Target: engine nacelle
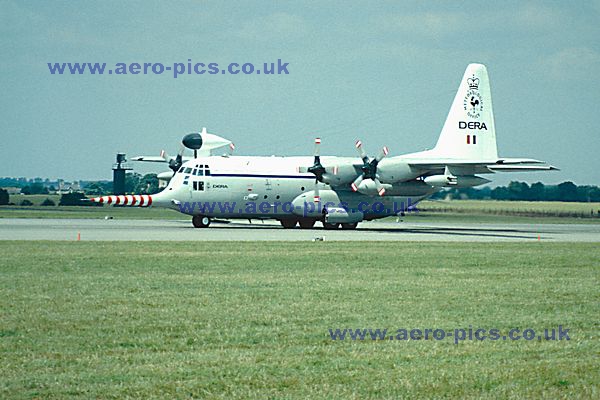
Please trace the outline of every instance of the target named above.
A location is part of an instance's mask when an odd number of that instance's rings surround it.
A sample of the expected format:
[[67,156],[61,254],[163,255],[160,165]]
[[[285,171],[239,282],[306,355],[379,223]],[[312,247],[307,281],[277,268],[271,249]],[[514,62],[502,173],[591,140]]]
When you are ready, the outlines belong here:
[[[358,191],[363,194],[370,196],[377,196],[378,194],[378,190],[377,186],[373,180],[371,179],[364,179],[358,186]],[[393,185],[387,184],[382,184],[381,187],[382,187],[387,191],[391,189]]]
[[364,217],[363,213],[357,210],[349,212],[343,208],[334,207],[330,207],[325,210],[325,223],[355,223],[363,221]]
[[320,218],[323,214],[323,206],[328,203],[336,204],[340,204],[341,201],[335,191],[328,189],[319,190],[320,202],[314,202],[315,191],[311,191],[305,192],[296,197],[292,202],[294,214],[304,217],[309,217]]
[[377,174],[381,182],[386,183],[392,183],[409,181],[418,177],[422,172],[418,170],[413,170],[407,162],[395,158],[390,159],[383,159],[378,165],[377,170]]

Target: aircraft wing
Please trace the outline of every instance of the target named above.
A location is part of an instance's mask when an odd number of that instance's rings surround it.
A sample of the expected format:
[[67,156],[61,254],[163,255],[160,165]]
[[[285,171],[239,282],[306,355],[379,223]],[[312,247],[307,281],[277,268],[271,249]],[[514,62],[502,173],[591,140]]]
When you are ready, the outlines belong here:
[[[169,159],[164,158],[160,156],[136,156],[131,158],[130,157],[130,161],[154,162],[166,163],[170,161]],[[192,157],[184,156],[183,159],[184,162],[192,159]],[[174,159],[174,157],[169,157],[170,159]]]
[[168,161],[164,158],[159,156],[137,156],[130,158],[131,161],[135,161],[152,162],[166,162]]

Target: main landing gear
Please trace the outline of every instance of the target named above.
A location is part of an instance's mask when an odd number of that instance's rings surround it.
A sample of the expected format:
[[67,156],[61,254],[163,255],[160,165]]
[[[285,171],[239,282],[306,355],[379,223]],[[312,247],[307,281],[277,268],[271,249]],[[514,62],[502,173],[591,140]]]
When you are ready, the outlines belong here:
[[210,224],[211,221],[209,217],[204,216],[200,215],[194,215],[192,219],[193,226],[196,228],[207,228]]
[[286,229],[290,229],[295,228],[298,223],[301,229],[310,229],[314,227],[316,220],[312,218],[288,218],[280,220],[281,225]]
[[327,230],[336,230],[340,228],[340,226],[342,230],[355,230],[357,227],[358,223],[331,223],[323,222],[324,229]]
[[[286,229],[294,229],[299,223],[300,229],[310,229],[314,227],[316,219],[310,218],[289,218],[280,220],[281,225]],[[322,222],[325,230],[336,230],[340,228],[340,226],[342,230],[353,230],[357,228],[358,223],[332,223]]]

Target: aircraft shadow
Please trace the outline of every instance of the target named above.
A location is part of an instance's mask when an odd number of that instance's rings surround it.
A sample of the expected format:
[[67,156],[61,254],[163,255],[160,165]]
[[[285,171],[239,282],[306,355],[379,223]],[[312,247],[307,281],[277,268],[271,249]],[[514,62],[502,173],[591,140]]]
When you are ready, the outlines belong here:
[[[360,232],[364,233],[375,232],[398,235],[405,234],[417,234],[430,235],[476,237],[502,238],[523,239],[537,239],[539,235],[549,233],[539,230],[535,230],[508,228],[493,228],[475,227],[471,228],[459,227],[424,227],[420,228],[399,226],[397,227],[360,227],[353,231],[335,231],[336,232]],[[214,223],[220,229],[229,229],[233,230],[244,229],[284,229],[278,225],[255,223],[257,224],[244,224],[233,222],[219,222]],[[315,227],[310,231],[317,232],[324,232],[333,233],[333,231],[327,231],[319,227]],[[292,231],[305,232],[309,230],[296,229],[285,231]],[[539,238],[544,239],[544,235]]]

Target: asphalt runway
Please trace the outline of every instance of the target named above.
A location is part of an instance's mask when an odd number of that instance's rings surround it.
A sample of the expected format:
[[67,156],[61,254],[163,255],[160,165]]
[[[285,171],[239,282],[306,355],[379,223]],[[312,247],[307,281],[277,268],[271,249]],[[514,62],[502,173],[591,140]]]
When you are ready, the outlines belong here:
[[196,241],[307,241],[322,239],[328,241],[434,241],[489,242],[510,241],[517,242],[536,241],[569,242],[600,242],[600,224],[494,224],[468,223],[454,224],[449,223],[365,222],[360,224],[356,231],[326,231],[319,227],[310,230],[294,229],[284,229],[275,221],[259,222],[237,221],[229,223],[213,222],[209,228],[201,229],[193,228],[190,220],[130,220],[78,219],[0,219],[0,240],[56,240],[75,241],[79,236],[82,241],[135,241],[139,240]]

